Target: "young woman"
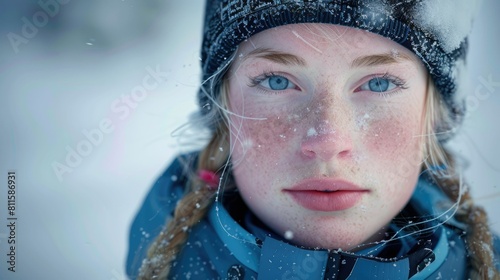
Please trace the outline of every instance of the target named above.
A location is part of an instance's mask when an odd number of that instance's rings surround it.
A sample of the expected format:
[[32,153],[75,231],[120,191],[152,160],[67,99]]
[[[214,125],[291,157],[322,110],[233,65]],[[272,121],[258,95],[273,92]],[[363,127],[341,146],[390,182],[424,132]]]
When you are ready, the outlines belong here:
[[300,1],[208,1],[202,57],[204,81],[200,94],[201,113],[213,136],[205,149],[197,153],[180,156],[161,177],[150,192],[132,226],[127,270],[130,277],[144,279],[444,279],[499,279],[494,238],[488,227],[486,213],[473,203],[459,167],[444,145],[459,125],[465,109],[458,93],[459,73],[463,66],[473,8],[470,1],[455,1],[455,12],[462,17],[435,18],[436,12],[452,2],[426,0],[401,2],[388,0]]

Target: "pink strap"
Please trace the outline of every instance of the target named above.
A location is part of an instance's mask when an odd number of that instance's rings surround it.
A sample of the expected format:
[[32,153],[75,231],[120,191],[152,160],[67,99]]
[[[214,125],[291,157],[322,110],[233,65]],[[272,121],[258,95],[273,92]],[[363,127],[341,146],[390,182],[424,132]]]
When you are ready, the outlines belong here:
[[219,176],[215,173],[214,172],[203,169],[201,170],[199,170],[199,174],[198,175],[200,179],[206,183],[212,189],[214,189],[218,187],[219,181],[220,180]]

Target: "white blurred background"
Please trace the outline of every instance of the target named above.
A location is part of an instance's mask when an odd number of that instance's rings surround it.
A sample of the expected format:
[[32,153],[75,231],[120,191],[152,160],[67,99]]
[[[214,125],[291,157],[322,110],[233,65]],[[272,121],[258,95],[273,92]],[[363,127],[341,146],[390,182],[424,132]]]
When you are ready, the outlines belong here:
[[[107,0],[62,0],[58,10],[44,20],[41,7],[36,0],[0,1],[0,178],[0,279],[126,279],[124,269],[129,225],[149,188],[179,150],[176,139],[171,136],[171,132],[187,121],[188,115],[197,109],[195,96],[199,82],[199,52],[204,4],[203,0]],[[500,147],[500,66],[499,1],[485,0],[474,27],[470,45],[468,90],[471,109],[461,132],[452,142],[453,148],[471,162],[465,176],[473,187],[472,192],[478,203],[486,207],[493,228],[500,233]],[[7,224],[6,217],[7,171],[17,171],[17,260],[15,273],[7,271]],[[127,100],[150,73],[152,69],[169,75],[139,98]],[[105,132],[90,146],[82,146],[86,138],[84,133],[100,129],[103,121],[112,125],[113,130]],[[80,159],[71,158],[72,166],[65,170],[54,171],[54,164],[67,164],[66,156],[79,147],[88,153]],[[33,22],[34,15],[39,24],[35,31],[25,27],[25,36],[20,39],[11,34],[22,35],[26,20]],[[493,81],[494,86],[485,86],[483,81]],[[473,96],[477,89],[484,95]]]

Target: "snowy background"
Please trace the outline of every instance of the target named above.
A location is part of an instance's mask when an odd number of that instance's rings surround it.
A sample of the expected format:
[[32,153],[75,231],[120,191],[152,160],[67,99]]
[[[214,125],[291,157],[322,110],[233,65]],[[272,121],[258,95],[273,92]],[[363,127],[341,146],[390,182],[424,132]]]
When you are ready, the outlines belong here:
[[[188,115],[196,109],[195,97],[199,74],[199,49],[201,37],[203,0],[107,0],[65,0],[45,22],[38,1],[0,1],[0,177],[0,279],[95,279],[118,280],[125,279],[124,269],[129,224],[152,183],[179,149],[176,139],[171,136],[172,131],[187,121]],[[452,143],[455,149],[471,162],[465,178],[473,185],[473,196],[488,210],[493,228],[500,233],[500,147],[499,113],[500,109],[500,58],[499,1],[485,0],[475,24],[470,45],[468,90],[473,97],[469,98],[471,109],[461,132]],[[17,171],[17,273],[7,272],[6,173],[11,170]],[[14,47],[7,38],[9,33],[22,34],[26,19],[32,22],[34,16],[40,21],[37,30],[24,30],[30,36]],[[91,146],[85,146],[86,134],[95,134],[98,129],[101,134]],[[72,166],[57,175],[52,166],[67,163],[67,156]],[[78,147],[87,154],[79,159],[68,155]],[[154,71],[161,73],[157,83],[148,80]],[[149,88],[144,95],[133,95],[141,86]],[[495,86],[485,86],[485,81],[493,81]],[[477,89],[484,94],[473,96]]]

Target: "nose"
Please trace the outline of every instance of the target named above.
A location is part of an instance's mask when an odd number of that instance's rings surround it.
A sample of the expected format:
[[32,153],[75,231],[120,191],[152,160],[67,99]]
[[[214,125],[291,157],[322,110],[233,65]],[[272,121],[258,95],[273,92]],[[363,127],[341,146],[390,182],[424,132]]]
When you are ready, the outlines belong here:
[[329,161],[335,158],[341,159],[351,156],[353,146],[352,139],[352,130],[350,127],[350,119],[352,119],[347,112],[338,106],[329,106],[325,104],[313,114],[309,117],[313,120],[306,122],[310,125],[304,129],[305,131],[300,147],[302,156],[309,159],[319,159],[323,161]]

